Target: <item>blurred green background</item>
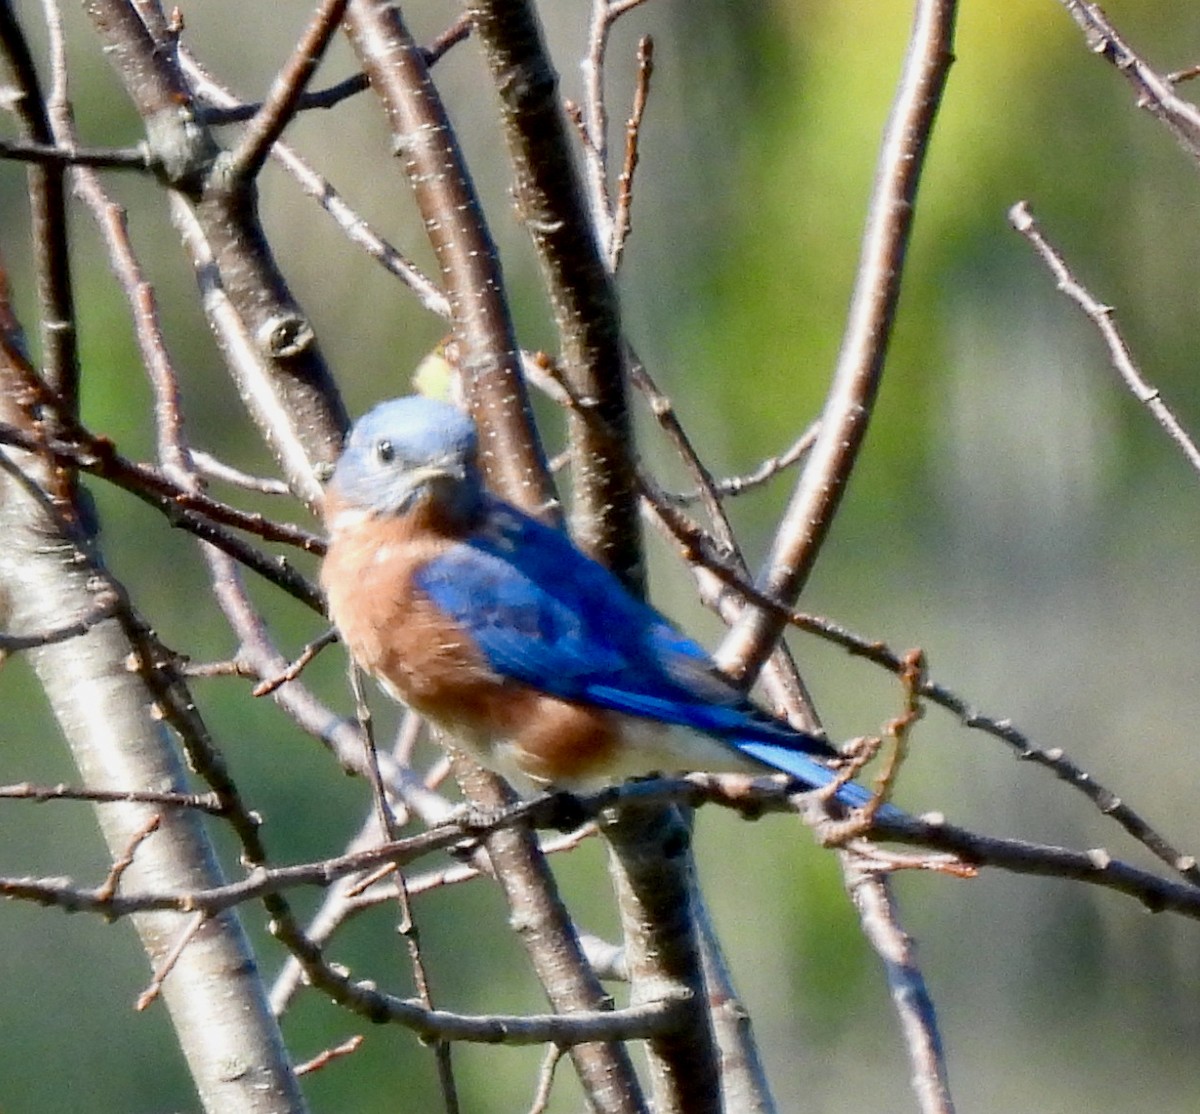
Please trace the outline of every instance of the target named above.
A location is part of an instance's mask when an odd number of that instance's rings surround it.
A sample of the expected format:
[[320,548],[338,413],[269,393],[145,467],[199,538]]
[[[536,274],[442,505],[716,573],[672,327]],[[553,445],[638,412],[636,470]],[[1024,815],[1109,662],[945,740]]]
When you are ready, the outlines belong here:
[[[897,330],[868,446],[803,605],[899,648],[924,646],[935,677],[1075,759],[1188,850],[1200,846],[1192,724],[1200,717],[1196,616],[1200,487],[1180,455],[1115,379],[1100,343],[1006,222],[1007,207],[1024,197],[1097,297],[1113,305],[1137,358],[1187,427],[1200,428],[1196,359],[1200,176],[1052,0],[963,3],[954,66],[924,179]],[[656,68],[622,288],[628,333],[718,474],[742,473],[786,447],[818,412],[837,353],[878,146],[908,32],[909,4],[779,0],[772,4],[652,1],[620,24],[611,45],[610,104],[617,136],[627,108],[636,36],[655,34]],[[1194,1111],[1200,1104],[1200,929],[1178,918],[1146,916],[1132,901],[1077,885],[988,873],[971,882],[916,875],[895,880],[939,1013],[961,1111]],[[877,959],[863,945],[832,858],[786,818],[748,825],[709,808],[698,820],[699,868],[783,1110],[912,1110],[907,1066]],[[149,975],[131,928],[9,903],[0,913],[0,1100],[4,1114],[90,1108],[143,1113],[198,1108],[162,1006],[132,1010]],[[412,368],[445,331],[272,167],[263,184],[263,211],[283,268],[314,323],[354,412],[406,389]],[[336,854],[358,826],[368,796],[268,701],[251,702],[241,681],[198,682],[197,696],[280,861]],[[1075,793],[934,709],[919,728],[899,799],[986,832],[1095,847],[1147,862]],[[217,359],[157,188],[113,177],[158,293],[196,444],[252,470],[270,466]],[[203,572],[190,542],[131,499],[96,485],[106,558],[168,644],[200,660],[227,657],[235,646],[203,596]],[[422,899],[416,907],[440,1003],[466,1011],[541,1007],[494,888],[477,883]],[[364,1030],[364,1049],[306,1084],[316,1110],[436,1110],[431,1055],[404,1031],[366,1027],[308,994],[285,1025],[298,1060]],[[74,217],[87,422],[136,457],[151,455],[147,393],[124,310],[86,214]],[[436,69],[488,206],[527,348],[554,343],[536,268],[515,212],[483,67],[469,42]],[[297,124],[294,140],[380,231],[427,266],[430,258],[375,103],[367,97]],[[209,1],[186,8],[186,42],[240,94],[260,97],[306,19],[309,5]],[[7,803],[0,810],[0,872],[100,878],[107,864],[85,806]],[[74,780],[27,665],[16,658],[0,669],[0,782]],[[834,738],[869,733],[899,705],[888,677],[806,637],[793,645]],[[141,132],[90,31],[74,8],[67,10],[76,111],[87,142],[135,143]],[[1164,71],[1200,61],[1200,7],[1177,0],[1112,0],[1106,10],[1132,43]],[[532,1100],[538,1053],[463,1048],[455,1054],[466,1111],[523,1111]],[[387,909],[353,926],[334,956],[406,994],[406,964]],[[23,172],[0,166],[0,241],[24,320],[34,335]],[[608,879],[596,846],[555,863],[567,896],[586,928],[612,932]],[[565,94],[578,97],[587,3],[544,5]],[[690,601],[689,577],[653,542],[655,600],[714,645],[720,629]],[[732,508],[752,560],[761,557],[792,482],[784,478]],[[294,651],[321,630],[317,620],[258,591],[283,648]],[[320,659],[308,678],[340,710],[350,709],[338,651]],[[437,34],[453,8],[429,1],[404,6],[421,39]],[[678,476],[650,422],[640,421],[642,452],[669,477]],[[245,917],[268,973],[283,960],[252,907]],[[321,81],[348,74],[353,62],[339,41]],[[16,4],[32,39],[42,43],[40,4]],[[566,1068],[554,1111],[580,1106]]]

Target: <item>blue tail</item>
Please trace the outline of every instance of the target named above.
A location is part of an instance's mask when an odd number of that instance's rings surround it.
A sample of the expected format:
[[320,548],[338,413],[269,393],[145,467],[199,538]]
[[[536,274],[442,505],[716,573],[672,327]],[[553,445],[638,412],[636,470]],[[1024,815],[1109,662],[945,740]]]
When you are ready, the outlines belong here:
[[[795,778],[812,789],[818,789],[831,784],[836,778],[835,772],[805,753],[776,745],[753,741],[739,741],[735,744],[739,750],[766,765]],[[848,782],[838,789],[835,799],[847,807],[862,808],[869,804],[874,797],[873,793],[865,787],[854,782]],[[883,820],[903,820],[909,817],[901,810],[885,802],[878,810],[876,816]]]

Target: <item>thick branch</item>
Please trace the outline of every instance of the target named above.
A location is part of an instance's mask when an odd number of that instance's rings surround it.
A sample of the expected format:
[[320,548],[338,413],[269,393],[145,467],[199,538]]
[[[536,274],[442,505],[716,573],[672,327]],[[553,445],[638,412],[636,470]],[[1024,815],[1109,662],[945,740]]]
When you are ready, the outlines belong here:
[[172,214],[191,257],[209,323],[244,402],[280,462],[293,490],[314,508],[321,497],[312,462],[333,460],[349,420],[305,314],[292,296],[270,250],[258,216],[255,182],[228,160],[199,119],[170,40],[157,41],[131,5],[119,0],[87,0],[85,7],[106,44],[108,56],[144,122],[151,153],[161,162],[165,179],[172,188]]
[[442,102],[429,76],[421,50],[410,35],[397,8],[380,0],[352,0],[345,21],[352,43],[388,116],[396,154],[401,158],[441,270],[466,383],[467,400],[480,431],[483,460],[491,485],[515,501],[539,510],[552,500],[520,370],[519,350],[506,300],[498,254]]
[[[173,963],[162,990],[205,1108],[215,1113],[303,1111],[305,1107],[259,979],[252,954],[232,911],[209,919]],[[32,663],[71,749],[86,786],[104,791],[148,790],[181,794],[187,790],[185,769],[164,723],[152,714],[157,703],[139,675],[126,666],[135,651],[119,619],[109,617],[68,642],[51,642],[30,651]],[[46,469],[31,456],[0,450],[0,535],[0,605],[10,633],[19,636],[71,621],[94,611],[98,590],[112,594],[116,589],[38,489]],[[160,808],[147,804],[109,804],[98,809],[99,823],[115,860],[136,845],[136,854],[122,875],[122,885],[154,891],[178,886],[202,890],[221,885],[220,870],[197,813],[192,809]],[[190,917],[167,911],[145,911],[135,922],[153,968],[160,969]],[[0,368],[0,397],[12,398],[13,377]],[[24,418],[9,401],[0,415],[13,422]],[[146,837],[147,822],[158,815],[155,832]]]
[[585,412],[571,411],[575,490],[574,532],[577,542],[634,586],[642,582],[642,559],[630,453],[630,426],[624,376],[617,295],[585,199],[558,90],[558,78],[547,51],[537,13],[529,0],[470,0],[466,9],[501,98],[501,119],[514,169],[516,201],[541,263],[560,339],[560,367],[573,395],[586,411],[593,411],[616,436],[606,436]]
[[648,1000],[669,988],[674,995],[687,994],[680,1026],[648,1042],[647,1050],[657,1114],[720,1114],[721,1088],[696,924],[691,902],[693,883],[689,828],[679,808],[639,803],[617,811],[603,829],[612,849],[611,866],[621,917],[633,1002]]

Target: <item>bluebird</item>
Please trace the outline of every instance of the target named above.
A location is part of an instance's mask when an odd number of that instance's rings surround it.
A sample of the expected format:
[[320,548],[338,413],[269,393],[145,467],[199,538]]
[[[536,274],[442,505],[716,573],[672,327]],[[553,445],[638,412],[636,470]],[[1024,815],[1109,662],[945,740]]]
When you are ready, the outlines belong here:
[[[696,770],[758,774],[784,772],[810,790],[828,786],[837,776],[827,763],[840,757],[831,746],[754,706],[717,668],[705,651],[632,593],[607,569],[578,550],[566,536],[485,490],[478,464],[476,431],[470,419],[453,405],[414,395],[379,404],[355,424],[326,489],[323,508],[330,541],[321,574],[331,617],[354,660],[397,698],[440,727],[485,766],[505,776],[520,790],[540,786],[583,791],[646,774]],[[845,806],[865,806],[872,794],[860,785],[847,782],[835,794]]]

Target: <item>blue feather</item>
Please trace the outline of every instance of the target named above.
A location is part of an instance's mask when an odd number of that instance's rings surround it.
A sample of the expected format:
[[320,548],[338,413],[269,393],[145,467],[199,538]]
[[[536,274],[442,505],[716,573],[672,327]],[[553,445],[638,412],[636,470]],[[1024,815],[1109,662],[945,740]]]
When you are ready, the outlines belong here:
[[[471,536],[428,562],[416,575],[416,584],[438,607],[466,629],[495,672],[569,701],[581,702],[702,732],[736,747],[767,766],[787,772],[812,788],[831,783],[835,775],[817,759],[837,757],[827,744],[761,712],[717,671],[703,648],[674,629],[660,614],[631,595],[613,574],[577,550],[565,535],[493,499],[482,524]],[[848,803],[863,804],[871,795],[859,786],[846,786],[839,794]]]

